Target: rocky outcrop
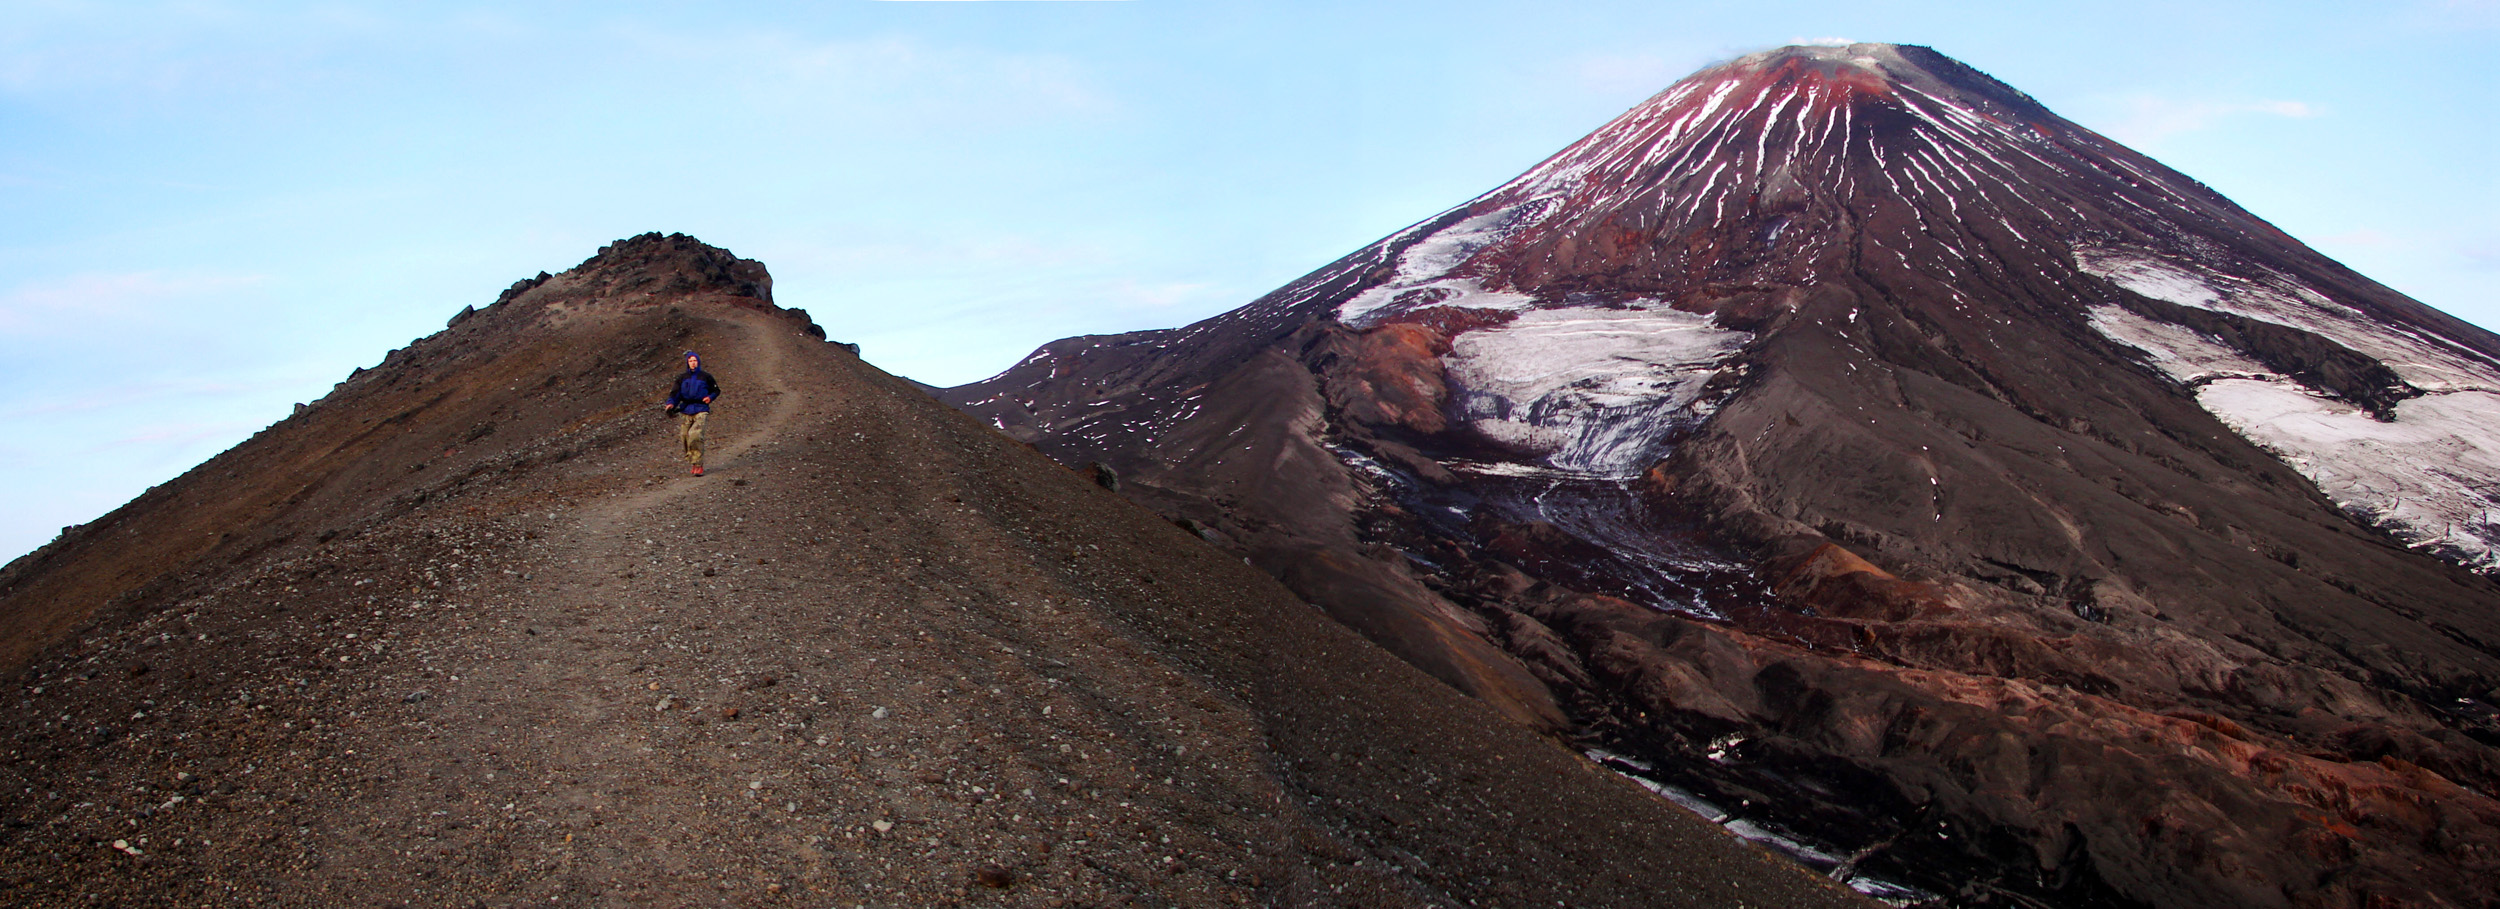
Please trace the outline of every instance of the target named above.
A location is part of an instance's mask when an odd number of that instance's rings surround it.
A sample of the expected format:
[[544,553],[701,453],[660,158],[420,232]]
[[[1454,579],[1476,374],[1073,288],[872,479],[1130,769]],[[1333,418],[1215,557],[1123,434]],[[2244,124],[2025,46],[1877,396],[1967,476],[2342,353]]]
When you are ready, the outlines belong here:
[[[568,297],[591,299],[654,299],[702,293],[722,294],[770,306],[772,279],[761,262],[741,258],[686,235],[651,232],[624,239],[600,248],[597,254],[569,271],[551,291]],[[538,278],[516,284],[506,295],[507,300],[550,283],[544,272]]]

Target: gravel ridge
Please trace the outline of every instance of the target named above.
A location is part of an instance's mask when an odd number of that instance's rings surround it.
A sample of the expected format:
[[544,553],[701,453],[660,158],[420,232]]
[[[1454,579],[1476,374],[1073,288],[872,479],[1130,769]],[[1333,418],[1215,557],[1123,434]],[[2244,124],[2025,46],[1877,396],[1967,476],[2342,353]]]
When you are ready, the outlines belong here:
[[[30,612],[47,576],[84,578],[94,611],[16,668],[0,739],[0,888],[11,905],[527,906],[1865,906],[1860,897],[1728,836],[1404,665],[1209,545],[823,341],[768,303],[698,292],[606,309],[536,301],[530,292],[476,313],[181,481],[10,569],[0,608]],[[724,386],[708,476],[686,477],[651,406],[677,347],[698,347]],[[270,504],[205,525],[197,503],[257,497]]]

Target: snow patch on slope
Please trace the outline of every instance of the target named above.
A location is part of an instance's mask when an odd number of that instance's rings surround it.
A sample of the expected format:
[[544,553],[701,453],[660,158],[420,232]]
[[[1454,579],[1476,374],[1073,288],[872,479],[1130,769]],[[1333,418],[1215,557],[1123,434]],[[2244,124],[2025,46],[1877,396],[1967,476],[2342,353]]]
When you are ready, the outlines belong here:
[[2145,296],[2181,305],[2221,312],[2315,333],[2384,363],[2407,383],[2426,391],[2478,390],[2500,391],[2500,364],[2480,354],[2404,326],[2382,322],[2354,308],[2336,302],[2288,276],[2272,274],[2245,277],[2136,250],[2102,247],[2078,247],[2074,254],[2078,268]]
[[1708,416],[1702,400],[1704,386],[1753,335],[1714,326],[1710,317],[1663,309],[1568,309],[1529,311],[1504,326],[1459,335],[1444,362],[1455,385],[1463,417],[1486,436],[1542,453],[1548,467],[1583,475],[1620,477],[1636,475],[1664,456],[1670,430]]
[[2276,378],[2261,364],[2223,343],[2220,339],[2177,325],[2149,318],[2116,306],[2094,306],[2087,313],[2090,324],[2106,337],[2144,352],[2153,364],[2179,382],[2193,386],[2216,378]]
[[2500,393],[2464,391],[2430,395],[2397,403],[2395,421],[2380,423],[2368,413],[2319,396],[2291,382],[2225,378],[2198,390],[2198,402],[2245,436],[2278,455],[2315,482],[2333,500],[2407,544],[2484,572],[2500,571]]
[[1359,294],[1339,306],[1338,319],[1359,328],[1393,313],[1434,305],[1511,310],[1527,308],[1533,301],[1529,295],[1485,289],[1479,279],[1453,274],[1476,253],[1542,221],[1559,200],[1544,197],[1472,217],[1438,231],[1406,248],[1398,257],[1394,277]]
[[[2500,393],[2478,389],[2440,391],[2397,403],[2392,421],[2382,423],[2369,413],[2318,394],[2288,378],[2268,373],[2261,365],[2212,337],[2105,305],[2088,313],[2092,325],[2110,339],[2144,351],[2150,364],[2194,389],[2199,404],[2241,435],[2280,457],[2346,510],[2409,545],[2484,573],[2500,571]],[[2195,288],[2179,287],[2180,296],[2193,298]]]

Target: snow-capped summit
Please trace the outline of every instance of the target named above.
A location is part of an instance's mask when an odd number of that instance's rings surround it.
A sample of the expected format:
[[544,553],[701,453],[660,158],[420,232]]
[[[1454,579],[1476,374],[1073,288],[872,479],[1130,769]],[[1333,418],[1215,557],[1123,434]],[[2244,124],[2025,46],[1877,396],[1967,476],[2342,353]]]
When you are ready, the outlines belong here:
[[[1500,188],[1382,244],[1393,275],[1338,304],[1337,318],[1367,328],[1439,307],[1509,312],[1594,305],[1653,312],[1672,307],[1714,313],[1725,287],[1801,287],[1868,276],[1928,302],[1922,320],[1962,325],[1956,342],[1997,350],[2045,315],[2072,326],[2080,303],[2093,327],[2183,383],[2223,422],[2299,469],[2339,504],[2405,542],[2486,572],[2500,568],[2500,429],[2500,345],[2489,335],[2351,275],[2189,178],[2053,114],[2026,95],[1926,48],[1861,44],[1768,50],[1707,69],[1662,92]],[[1525,441],[1544,431],[1551,467],[1638,473],[1657,461],[1656,447],[1624,443],[1592,456],[1592,433],[1619,440],[1658,433],[1624,429],[1627,396],[1602,390],[1560,398],[1507,396],[1523,366],[1553,380],[1645,361],[1681,380],[1637,379],[1646,386],[1695,388],[1707,380],[1712,353],[1742,341],[1689,329],[1694,321],[1663,315],[1643,321],[1636,345],[1582,343],[1552,351],[1551,329],[1510,328],[1518,343],[1473,342],[1453,361],[1486,433]],[[2316,336],[2327,356],[2353,361],[2342,372],[2255,350],[2204,351],[2199,328],[2123,309],[2120,292]],[[1491,393],[1561,424],[1605,422],[1604,431],[1490,417],[1476,392]],[[1660,413],[1691,414],[1691,394],[1631,395]],[[2239,364],[2225,374],[2170,366],[2202,355]],[[1477,362],[1577,356],[1591,358],[1575,366]],[[1661,361],[1640,352],[1664,347],[1676,353]]]
[[[1894,207],[1965,255],[2030,243],[2159,208],[2207,222],[2245,216],[2199,185],[2053,115],[2026,95],[1925,48],[1857,43],[1844,47],[1792,47],[1758,53],[1710,68],[1667,89],[1503,186],[1461,207],[1459,224],[1435,227],[1400,257],[1398,277],[1349,301],[1340,314],[1352,321],[1377,320],[1438,297],[1407,292],[1437,282],[1472,282],[1498,292],[1561,282],[1612,292],[1678,293],[1695,281],[1812,280],[1847,266],[1848,245],[1832,242],[1876,207]],[[1966,212],[1987,222],[1961,224]]]

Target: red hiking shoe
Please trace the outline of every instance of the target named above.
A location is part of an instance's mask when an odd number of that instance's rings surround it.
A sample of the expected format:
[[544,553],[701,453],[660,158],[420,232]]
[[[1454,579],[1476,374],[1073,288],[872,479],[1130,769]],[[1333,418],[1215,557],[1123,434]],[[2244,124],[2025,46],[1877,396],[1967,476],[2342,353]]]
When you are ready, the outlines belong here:
[[697,477],[704,475],[704,470],[700,465],[692,467],[692,475]]

